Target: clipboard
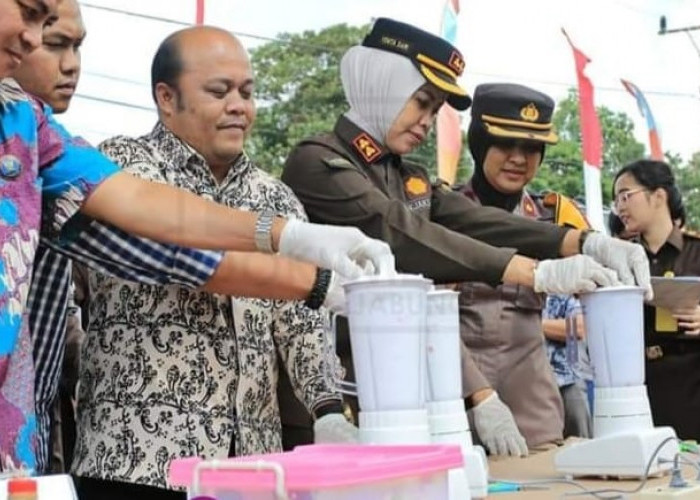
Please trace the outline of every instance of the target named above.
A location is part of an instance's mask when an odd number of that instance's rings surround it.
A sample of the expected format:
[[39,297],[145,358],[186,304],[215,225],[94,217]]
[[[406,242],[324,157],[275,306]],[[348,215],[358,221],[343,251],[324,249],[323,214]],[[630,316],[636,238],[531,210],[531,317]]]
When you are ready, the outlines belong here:
[[651,282],[654,294],[654,298],[649,303],[654,306],[671,310],[680,307],[686,307],[691,308],[697,306],[700,302],[700,277],[651,277]]

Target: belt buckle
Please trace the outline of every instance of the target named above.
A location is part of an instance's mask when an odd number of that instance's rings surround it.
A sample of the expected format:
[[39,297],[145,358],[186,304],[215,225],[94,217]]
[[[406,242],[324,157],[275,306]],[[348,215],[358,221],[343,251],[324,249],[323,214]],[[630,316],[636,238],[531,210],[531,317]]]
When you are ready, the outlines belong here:
[[648,346],[645,350],[646,359],[652,361],[660,359],[664,356],[663,348],[659,345]]

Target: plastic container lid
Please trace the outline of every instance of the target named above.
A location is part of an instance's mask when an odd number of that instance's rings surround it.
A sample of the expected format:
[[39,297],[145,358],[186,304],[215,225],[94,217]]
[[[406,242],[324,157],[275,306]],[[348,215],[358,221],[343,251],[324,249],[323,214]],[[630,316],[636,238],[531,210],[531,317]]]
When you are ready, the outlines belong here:
[[37,494],[37,484],[35,480],[27,478],[13,478],[8,481],[7,486],[7,494]]
[[[292,452],[234,458],[220,461],[224,463],[242,463],[271,462],[281,465],[285,473],[285,488],[289,491],[314,491],[430,475],[463,466],[463,457],[460,447],[448,445],[400,446],[346,445],[312,445],[296,447]],[[231,491],[274,491],[275,479],[271,471],[258,471],[222,469],[201,471],[201,487],[224,489]],[[189,486],[193,484],[195,467],[204,460],[199,458],[175,459],[170,466],[169,482],[173,486]]]

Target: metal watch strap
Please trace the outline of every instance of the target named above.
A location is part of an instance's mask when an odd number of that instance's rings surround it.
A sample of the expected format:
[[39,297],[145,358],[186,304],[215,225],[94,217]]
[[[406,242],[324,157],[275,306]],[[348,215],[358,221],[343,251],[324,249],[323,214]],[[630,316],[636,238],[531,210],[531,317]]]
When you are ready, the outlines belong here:
[[255,226],[255,244],[258,251],[266,253],[273,253],[274,251],[272,245],[272,226],[275,215],[270,211],[264,211],[258,214]]

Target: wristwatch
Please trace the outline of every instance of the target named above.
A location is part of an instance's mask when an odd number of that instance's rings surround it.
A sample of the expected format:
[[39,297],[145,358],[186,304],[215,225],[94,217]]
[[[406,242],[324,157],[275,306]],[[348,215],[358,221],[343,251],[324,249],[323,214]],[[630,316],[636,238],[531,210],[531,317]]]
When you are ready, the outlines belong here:
[[255,244],[258,251],[265,253],[274,253],[272,242],[272,235],[271,233],[273,221],[275,216],[273,212],[269,211],[264,211],[258,214],[255,226]]

